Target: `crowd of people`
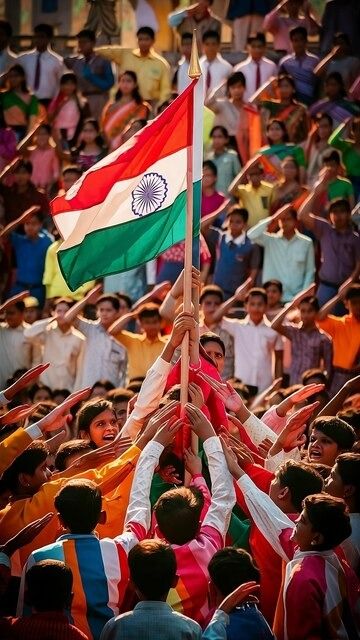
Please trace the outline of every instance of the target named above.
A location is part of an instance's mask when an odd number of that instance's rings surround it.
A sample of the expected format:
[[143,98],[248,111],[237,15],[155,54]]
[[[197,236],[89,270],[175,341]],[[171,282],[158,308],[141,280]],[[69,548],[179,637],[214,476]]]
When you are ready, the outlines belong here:
[[[33,49],[13,53],[11,24],[0,19],[0,635],[3,640],[129,640],[134,639],[277,640],[353,640],[360,635],[360,70],[358,31],[360,8],[352,0],[328,1],[321,21],[307,0],[228,2],[226,19],[233,32],[232,52],[222,46],[222,21],[212,10],[212,0],[203,0],[168,15],[179,55],[175,68],[156,50],[156,34],[150,25],[138,28],[136,50],[114,44],[97,46],[96,33],[86,27],[78,33],[76,53],[62,56],[52,48],[53,28],[45,23],[34,28]],[[204,88],[204,150],[199,247],[200,263],[192,269],[193,312],[183,312],[185,243],[176,244],[155,260],[129,271],[89,281],[73,292],[65,282],[56,257],[63,241],[50,214],[50,200],[70,191],[82,174],[130,139],[177,97],[191,83],[188,74],[193,37],[197,37]],[[189,335],[189,378],[187,404],[181,394],[181,343]]]

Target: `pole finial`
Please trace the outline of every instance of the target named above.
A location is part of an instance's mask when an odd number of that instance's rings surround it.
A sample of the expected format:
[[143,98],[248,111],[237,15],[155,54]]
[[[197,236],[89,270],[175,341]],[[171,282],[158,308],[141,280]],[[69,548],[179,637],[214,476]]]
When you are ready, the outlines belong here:
[[196,33],[196,29],[194,29],[193,34],[191,54],[189,66],[188,75],[191,79],[199,78],[202,74],[199,62],[198,49],[197,44]]

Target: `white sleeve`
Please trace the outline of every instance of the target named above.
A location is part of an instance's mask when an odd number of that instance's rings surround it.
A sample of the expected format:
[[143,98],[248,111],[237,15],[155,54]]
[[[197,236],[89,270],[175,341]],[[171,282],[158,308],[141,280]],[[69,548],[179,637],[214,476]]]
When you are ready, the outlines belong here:
[[203,447],[207,457],[211,481],[212,493],[211,503],[208,511],[204,519],[202,526],[212,526],[224,536],[228,529],[232,509],[235,503],[235,495],[232,477],[229,472],[221,444],[220,440],[216,435],[204,441]]
[[24,429],[27,434],[34,440],[37,439],[42,438],[43,434],[41,430],[37,425],[37,423],[34,423],[34,424]]
[[31,339],[39,336],[44,333],[47,327],[53,319],[51,318],[45,318],[47,319],[37,321],[35,322],[24,330],[24,337],[28,339]]
[[287,562],[291,559],[287,554],[281,543],[281,534],[286,530],[294,530],[294,523],[277,506],[268,495],[261,491],[247,475],[243,475],[237,482],[242,492],[247,507],[250,513],[252,519],[257,527],[272,547],[277,554]]
[[141,525],[144,529],[146,533],[149,530],[151,522],[151,508],[149,495],[154,472],[159,460],[159,458],[164,448],[160,443],[151,440],[145,447],[140,456],[136,467],[127,510],[125,520],[125,525],[124,529],[133,525]]
[[275,473],[278,467],[283,463],[289,460],[301,461],[301,457],[299,449],[297,447],[286,453],[284,450],[282,450],[273,456],[269,456],[265,460],[264,467],[269,471]]
[[266,438],[270,439],[273,443],[276,441],[277,437],[273,430],[268,427],[263,421],[258,418],[252,413],[249,418],[243,423],[243,425],[247,433],[255,445],[258,445]]
[[142,385],[137,399],[135,404],[134,409],[128,418],[121,432],[122,436],[130,436],[134,441],[142,424],[142,420],[151,412],[157,409],[160,400],[164,392],[166,381],[172,365],[164,360],[159,356],[147,373],[146,377]]
[[152,260],[148,262],[147,262],[145,266],[146,266],[146,277],[147,285],[154,285],[156,282],[156,260]]
[[229,616],[223,611],[219,609],[216,609],[211,619],[202,636],[202,640],[227,640],[227,632],[226,628],[229,623]]

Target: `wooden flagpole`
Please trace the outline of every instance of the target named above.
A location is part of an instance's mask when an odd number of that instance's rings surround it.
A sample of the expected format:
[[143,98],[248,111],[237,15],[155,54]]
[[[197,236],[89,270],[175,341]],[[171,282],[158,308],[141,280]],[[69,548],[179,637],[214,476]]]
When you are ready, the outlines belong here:
[[[183,303],[184,311],[191,313],[192,309],[192,274],[193,252],[193,144],[187,150],[187,200],[185,245],[184,268],[184,282]],[[184,337],[181,348],[181,389],[180,398],[182,409],[188,400],[189,365],[190,363],[189,346],[189,334],[187,333]],[[194,30],[193,35],[191,55],[188,74],[192,80],[200,78],[201,74],[196,38],[196,30]],[[194,309],[195,317],[198,317],[198,309]]]

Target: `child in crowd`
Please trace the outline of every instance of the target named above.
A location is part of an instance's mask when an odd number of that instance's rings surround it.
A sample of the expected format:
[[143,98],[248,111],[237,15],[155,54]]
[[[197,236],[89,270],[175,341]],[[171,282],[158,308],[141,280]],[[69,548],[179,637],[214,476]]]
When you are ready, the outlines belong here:
[[[168,337],[161,336],[161,318],[158,305],[151,303],[147,303],[135,311],[132,311],[122,316],[118,319],[109,327],[108,332],[121,344],[126,348],[128,357],[128,377],[130,381],[134,378],[139,377],[145,377],[146,373],[156,359],[161,353]],[[127,331],[123,329],[131,319],[138,319],[141,331],[140,334]]]
[[237,288],[245,282],[249,276],[253,285],[255,282],[260,265],[260,253],[258,248],[250,240],[247,235],[246,230],[248,219],[248,214],[247,210],[234,205],[227,214],[227,232],[220,232],[217,248],[217,257],[213,281],[218,286],[223,290],[225,299],[226,300],[233,297]]
[[[270,385],[273,378],[273,366],[275,367],[274,378],[282,377],[283,365],[283,344],[282,340],[271,327],[270,323],[266,317],[267,298],[265,290],[258,288],[249,288],[251,281],[247,280],[236,291],[234,296],[228,299],[214,314],[213,319],[215,323],[221,321],[221,326],[234,338],[235,358],[234,366],[235,376],[248,386],[252,387],[255,394],[264,390]],[[233,303],[245,297],[245,310],[247,314],[244,320],[231,319],[223,317],[233,305]]]
[[264,282],[263,287],[266,292],[268,301],[266,316],[270,322],[275,318],[283,307],[282,300],[283,290],[283,286],[280,280],[272,279]]
[[234,350],[233,339],[227,331],[221,328],[221,324],[213,322],[213,315],[217,308],[219,308],[224,301],[224,295],[221,288],[214,284],[205,286],[202,290],[199,299],[201,316],[200,321],[200,328],[207,331],[208,329],[218,335],[224,344],[225,354],[224,370],[221,374],[224,380],[226,380],[233,377],[234,371]]
[[[319,304],[316,298],[311,294],[316,286],[313,285],[296,296],[291,303],[274,318],[271,324],[273,329],[290,340],[291,346],[290,385],[300,383],[302,374],[306,369],[322,367],[326,373],[329,380],[332,373],[332,358],[333,354],[331,338],[325,332],[318,328],[316,323],[319,310]],[[288,322],[284,325],[284,320],[289,312],[297,307],[299,308],[301,320],[299,325]]]
[[230,185],[241,169],[237,153],[233,149],[229,149],[229,135],[227,129],[220,125],[218,125],[213,127],[210,133],[210,137],[212,141],[212,147],[206,157],[208,161],[210,160],[216,165],[217,171],[216,191],[227,194]]
[[47,195],[54,194],[54,187],[56,192],[56,184],[60,176],[60,166],[59,159],[53,142],[51,145],[51,140],[52,130],[50,125],[46,124],[42,124],[37,130],[34,142],[34,146],[28,149],[28,154],[33,168],[32,175],[32,181],[35,186],[44,190]]

